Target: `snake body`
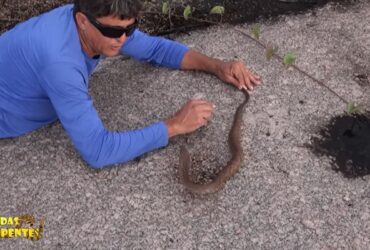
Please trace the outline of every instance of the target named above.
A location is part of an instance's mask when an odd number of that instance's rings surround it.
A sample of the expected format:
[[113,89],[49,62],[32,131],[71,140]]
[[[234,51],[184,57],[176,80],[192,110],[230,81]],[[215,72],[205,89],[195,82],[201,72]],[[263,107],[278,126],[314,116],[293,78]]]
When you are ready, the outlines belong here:
[[229,147],[231,154],[231,158],[225,167],[220,170],[220,171],[213,180],[207,183],[203,184],[193,182],[189,174],[189,170],[191,167],[191,158],[189,153],[185,146],[181,146],[180,151],[180,155],[179,159],[180,165],[179,169],[180,181],[184,184],[187,189],[193,193],[198,194],[209,194],[217,192],[223,188],[228,180],[240,169],[241,163],[243,159],[243,149],[241,143],[241,127],[243,116],[243,111],[245,106],[249,100],[249,96],[248,93],[245,93],[245,100],[238,107],[235,113],[231,129],[229,133],[228,140]]

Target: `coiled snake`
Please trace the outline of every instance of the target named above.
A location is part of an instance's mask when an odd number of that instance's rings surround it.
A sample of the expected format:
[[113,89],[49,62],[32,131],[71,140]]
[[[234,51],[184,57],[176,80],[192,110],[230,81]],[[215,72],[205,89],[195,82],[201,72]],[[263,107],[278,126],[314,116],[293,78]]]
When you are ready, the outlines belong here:
[[231,154],[231,158],[225,167],[222,169],[220,171],[213,180],[208,183],[202,184],[193,182],[189,174],[189,170],[191,167],[191,158],[189,153],[185,146],[181,146],[180,152],[179,163],[180,161],[179,169],[180,181],[184,184],[187,189],[193,193],[198,194],[209,194],[214,193],[222,189],[225,185],[228,180],[240,169],[241,163],[243,159],[243,149],[241,143],[241,127],[243,116],[243,111],[245,106],[249,100],[249,94],[245,91],[245,100],[238,107],[235,112],[233,121],[231,129],[229,133],[228,140],[229,147]]

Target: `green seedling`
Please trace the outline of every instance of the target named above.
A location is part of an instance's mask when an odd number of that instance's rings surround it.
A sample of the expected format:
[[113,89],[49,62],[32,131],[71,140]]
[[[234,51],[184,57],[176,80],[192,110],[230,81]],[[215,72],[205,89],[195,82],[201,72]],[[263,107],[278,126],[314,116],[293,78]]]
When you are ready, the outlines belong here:
[[168,1],[164,1],[166,2],[163,2],[162,7],[162,13],[166,15],[169,13],[170,6]]
[[272,56],[278,51],[278,47],[271,45],[273,44],[269,42],[267,45],[266,50],[266,56],[267,60],[271,60]]
[[347,113],[350,115],[358,114],[361,113],[361,109],[360,105],[359,105],[354,102],[349,102],[347,106]]
[[222,16],[224,14],[225,10],[226,9],[222,6],[215,6],[211,9],[210,14],[218,14]]
[[184,10],[183,15],[186,20],[188,20],[189,17],[192,13],[192,9],[190,5],[187,5],[185,9]]
[[296,59],[296,57],[293,53],[289,52],[285,54],[283,58],[283,61],[284,65],[288,67],[289,66],[293,65]]
[[261,32],[261,28],[260,24],[256,23],[258,24],[253,24],[251,27],[251,32],[255,39],[259,40]]

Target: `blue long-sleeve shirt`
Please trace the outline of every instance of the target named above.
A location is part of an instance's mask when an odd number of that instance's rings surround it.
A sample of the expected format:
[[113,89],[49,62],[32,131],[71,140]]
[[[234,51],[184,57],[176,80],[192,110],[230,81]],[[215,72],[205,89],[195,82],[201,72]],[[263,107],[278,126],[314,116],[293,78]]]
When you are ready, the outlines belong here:
[[[59,119],[80,154],[92,167],[99,168],[109,165],[128,161],[144,153],[168,145],[168,133],[165,124],[159,121],[141,129],[118,132],[107,131],[98,115],[88,91],[88,82],[91,74],[99,62],[99,59],[89,58],[81,47],[76,25],[73,16],[73,5],[65,5],[37,17],[32,18],[0,36],[0,138],[15,137],[34,130]],[[181,44],[176,42],[157,37],[151,37],[137,30],[126,41],[120,51],[139,60],[176,69],[180,68],[181,62],[188,48]]]

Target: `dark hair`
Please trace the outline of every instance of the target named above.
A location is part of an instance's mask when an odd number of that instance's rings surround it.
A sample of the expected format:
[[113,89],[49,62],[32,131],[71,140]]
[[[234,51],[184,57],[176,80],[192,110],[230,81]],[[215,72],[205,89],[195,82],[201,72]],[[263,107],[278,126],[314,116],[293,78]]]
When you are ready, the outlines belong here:
[[96,18],[107,16],[112,16],[117,17],[122,20],[127,19],[133,18],[137,18],[138,14],[142,7],[142,2],[139,0],[74,0],[74,13],[79,12],[83,13],[88,14]]

